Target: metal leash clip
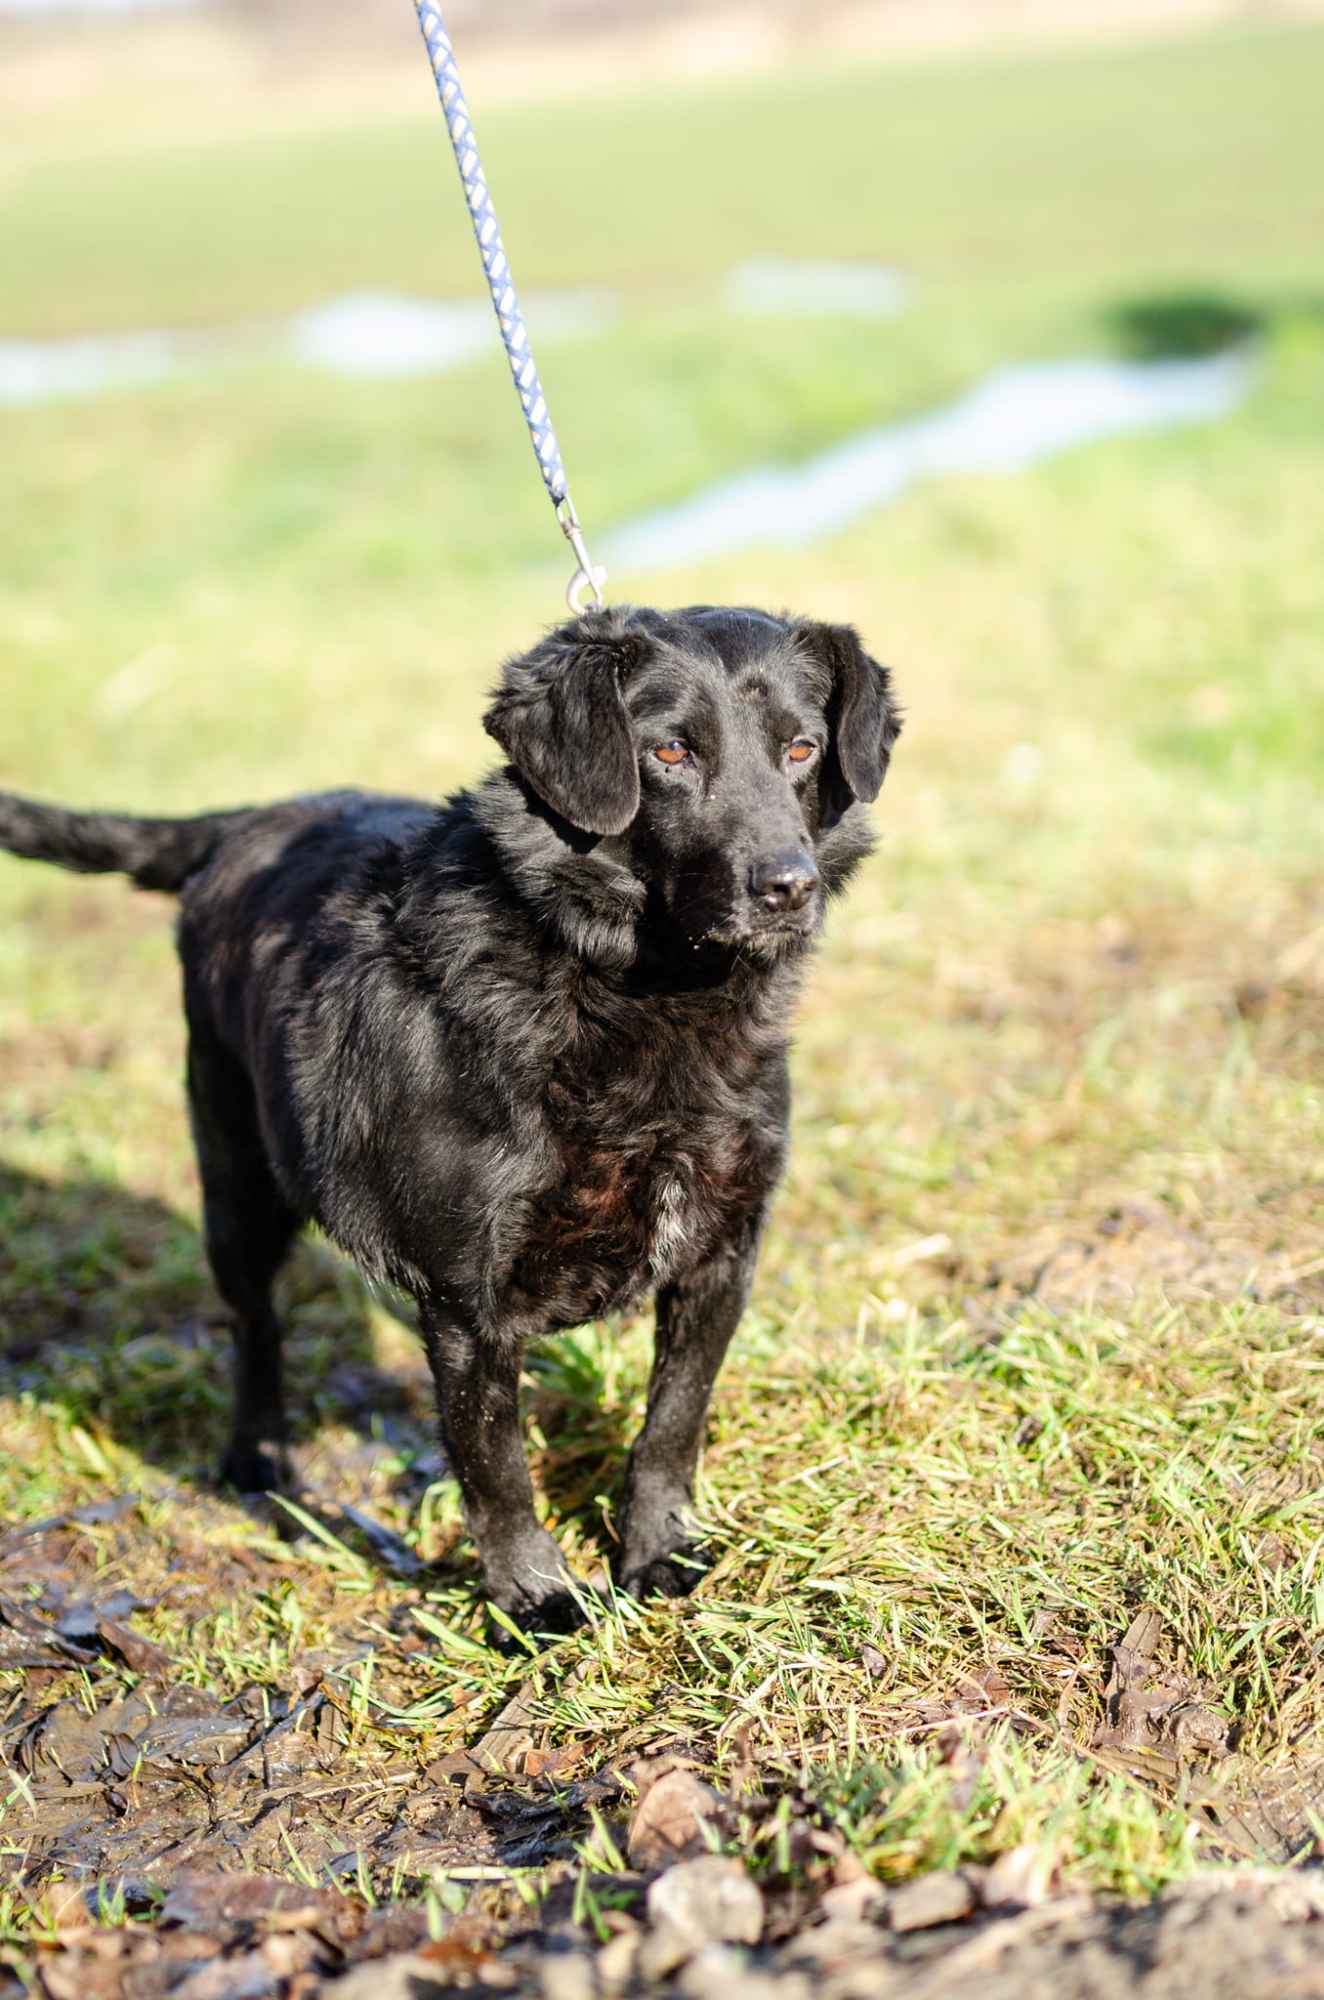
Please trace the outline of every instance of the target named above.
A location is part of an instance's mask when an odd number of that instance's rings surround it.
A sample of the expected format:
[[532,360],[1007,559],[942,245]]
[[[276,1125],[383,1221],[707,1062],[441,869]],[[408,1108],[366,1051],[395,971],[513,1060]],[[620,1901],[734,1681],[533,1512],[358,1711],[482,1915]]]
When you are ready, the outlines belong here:
[[604,587],[607,579],[606,568],[592,563],[572,501],[568,494],[556,506],[557,518],[579,564],[566,588],[565,601],[572,614],[581,616],[588,608],[582,600],[585,590],[592,590],[596,609],[602,609],[605,603]]

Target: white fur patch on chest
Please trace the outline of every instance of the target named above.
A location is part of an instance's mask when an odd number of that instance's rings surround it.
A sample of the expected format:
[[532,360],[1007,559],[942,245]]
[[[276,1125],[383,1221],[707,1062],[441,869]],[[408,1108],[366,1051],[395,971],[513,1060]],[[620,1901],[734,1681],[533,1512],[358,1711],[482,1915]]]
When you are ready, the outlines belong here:
[[652,1189],[649,1241],[649,1267],[655,1281],[663,1282],[692,1243],[696,1232],[696,1220],[692,1192],[684,1176],[672,1166],[659,1176]]

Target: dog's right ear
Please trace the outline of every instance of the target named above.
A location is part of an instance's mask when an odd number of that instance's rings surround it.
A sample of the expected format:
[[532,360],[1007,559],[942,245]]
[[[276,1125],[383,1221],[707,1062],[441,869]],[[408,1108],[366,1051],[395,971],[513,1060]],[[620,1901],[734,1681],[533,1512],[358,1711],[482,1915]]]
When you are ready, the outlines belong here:
[[622,677],[649,649],[647,634],[624,624],[619,611],[591,612],[554,630],[535,649],[507,663],[503,684],[484,716],[484,726],[538,797],[569,824],[596,835],[619,834],[632,822],[641,801],[637,754],[620,684]]
[[871,801],[879,794],[902,723],[901,712],[893,694],[890,671],[867,653],[853,626],[806,621],[796,627],[796,635],[830,677],[827,703],[831,737],[824,773],[830,809],[837,818],[856,800]]

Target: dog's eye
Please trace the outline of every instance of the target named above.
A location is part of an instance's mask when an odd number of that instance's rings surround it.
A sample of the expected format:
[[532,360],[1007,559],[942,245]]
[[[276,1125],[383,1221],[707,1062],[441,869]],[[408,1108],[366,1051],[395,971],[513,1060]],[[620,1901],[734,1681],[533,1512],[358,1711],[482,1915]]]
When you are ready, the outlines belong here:
[[688,745],[680,739],[673,739],[655,746],[653,753],[656,758],[665,765],[674,767],[686,761],[690,754]]
[[805,763],[815,754],[817,746],[811,739],[800,738],[795,740],[788,746],[787,755],[790,761],[799,764]]

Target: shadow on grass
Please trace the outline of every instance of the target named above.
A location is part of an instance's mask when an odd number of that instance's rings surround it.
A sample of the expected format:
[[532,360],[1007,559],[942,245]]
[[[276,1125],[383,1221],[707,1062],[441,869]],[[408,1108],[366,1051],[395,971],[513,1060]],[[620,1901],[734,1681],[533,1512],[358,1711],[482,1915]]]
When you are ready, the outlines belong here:
[[[0,1395],[29,1392],[90,1432],[108,1436],[181,1483],[210,1486],[228,1436],[232,1394],[230,1322],[212,1284],[198,1227],[157,1199],[132,1194],[101,1180],[52,1182],[0,1163]],[[359,1501],[365,1473],[384,1450],[404,1456],[407,1468],[395,1480],[401,1499],[412,1501],[445,1470],[436,1447],[431,1380],[420,1344],[405,1347],[403,1360],[386,1369],[377,1357],[368,1298],[352,1267],[319,1241],[303,1239],[279,1282],[293,1454],[303,1482],[299,1503],[314,1513]],[[573,1335],[539,1344],[531,1356],[536,1420],[548,1438],[541,1480],[558,1518],[582,1516],[592,1532],[604,1483],[612,1484],[624,1457],[628,1413],[605,1398],[601,1343]],[[360,1524],[359,1543],[387,1570],[401,1571],[401,1547]],[[317,1437],[327,1425],[348,1428],[359,1446]],[[406,1306],[378,1301],[413,1337]]]
[[[52,1182],[0,1164],[0,1390],[25,1390],[63,1407],[73,1421],[104,1432],[177,1478],[209,1480],[227,1437],[231,1398],[230,1323],[213,1289],[198,1228],[163,1203],[99,1181]],[[391,1374],[377,1362],[367,1301],[353,1273],[315,1243],[301,1244],[281,1285],[294,1443],[307,1440],[325,1420],[347,1425],[361,1437],[423,1448],[429,1441],[425,1365]]]
[[1203,357],[1239,347],[1290,324],[1306,324],[1324,331],[1324,293],[1265,298],[1237,295],[1214,288],[1194,285],[1122,299],[1105,310],[1104,321],[1113,342],[1128,359],[1139,361]]

